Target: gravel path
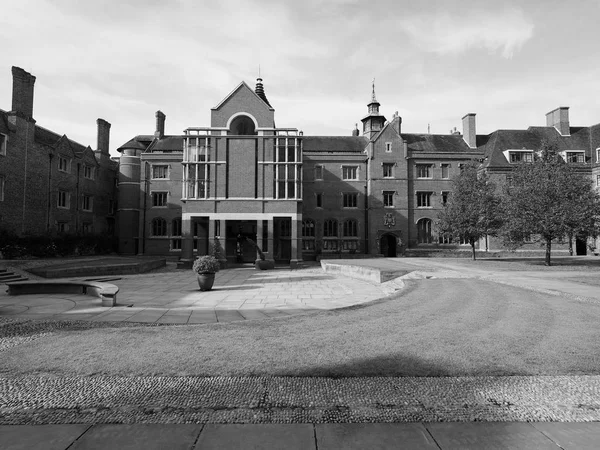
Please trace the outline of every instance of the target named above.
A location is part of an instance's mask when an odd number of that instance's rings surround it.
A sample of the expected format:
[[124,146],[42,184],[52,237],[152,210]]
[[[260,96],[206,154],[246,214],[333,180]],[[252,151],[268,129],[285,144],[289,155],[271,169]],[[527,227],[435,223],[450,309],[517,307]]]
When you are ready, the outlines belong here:
[[556,377],[456,377],[434,378],[364,377],[355,378],[239,377],[101,377],[34,377],[0,378],[0,424],[117,423],[321,423],[477,421],[600,421],[600,376]]

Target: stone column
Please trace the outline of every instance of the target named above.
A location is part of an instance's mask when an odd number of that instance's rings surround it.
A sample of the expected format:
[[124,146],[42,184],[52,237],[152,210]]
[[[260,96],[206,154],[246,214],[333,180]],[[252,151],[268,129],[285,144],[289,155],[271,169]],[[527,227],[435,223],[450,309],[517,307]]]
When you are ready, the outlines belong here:
[[268,251],[265,254],[267,260],[274,261],[274,238],[273,240],[274,234],[274,222],[273,218],[267,220],[267,231],[268,229],[266,247]]
[[297,219],[291,218],[291,253],[290,268],[297,268],[298,263],[302,261],[301,252],[299,244],[301,238],[298,234],[301,229],[301,219]]
[[193,239],[192,224],[192,220],[189,216],[188,218],[182,218],[182,248],[180,260],[178,261],[177,266],[178,268],[187,269],[191,268],[193,264]]
[[[263,242],[263,220],[261,219],[257,219],[257,224],[256,241],[257,247],[262,251],[264,251]],[[257,251],[257,259],[261,259],[260,258]]]

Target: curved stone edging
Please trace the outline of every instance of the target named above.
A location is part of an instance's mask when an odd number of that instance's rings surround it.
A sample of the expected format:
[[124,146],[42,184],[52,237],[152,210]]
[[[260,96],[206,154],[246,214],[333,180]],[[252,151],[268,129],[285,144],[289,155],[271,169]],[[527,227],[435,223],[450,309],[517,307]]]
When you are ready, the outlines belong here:
[[29,281],[24,281],[8,283],[8,295],[38,294],[43,293],[73,293],[89,295],[99,297],[102,301],[102,306],[112,307],[116,305],[116,299],[119,289],[116,285],[104,282],[77,280],[33,280]]

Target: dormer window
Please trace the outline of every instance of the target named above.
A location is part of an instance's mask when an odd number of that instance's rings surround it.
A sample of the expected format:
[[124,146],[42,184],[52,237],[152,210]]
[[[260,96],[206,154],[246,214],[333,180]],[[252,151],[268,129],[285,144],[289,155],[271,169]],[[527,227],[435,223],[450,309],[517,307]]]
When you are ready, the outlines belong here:
[[507,161],[513,164],[520,163],[524,162],[529,163],[533,162],[533,157],[534,153],[533,150],[521,149],[523,150],[507,150],[503,152],[504,156],[506,157]]
[[585,151],[581,150],[579,151],[565,151],[559,152],[559,153],[566,163],[585,163]]

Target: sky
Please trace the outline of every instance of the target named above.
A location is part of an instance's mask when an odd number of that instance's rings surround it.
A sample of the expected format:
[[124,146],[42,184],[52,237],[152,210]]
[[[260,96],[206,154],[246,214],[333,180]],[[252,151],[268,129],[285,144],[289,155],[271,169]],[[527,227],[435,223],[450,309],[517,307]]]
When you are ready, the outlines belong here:
[[254,88],[259,68],[266,94],[275,111],[276,126],[302,129],[305,135],[348,135],[368,110],[373,80],[381,111],[389,120],[398,110],[404,132],[446,134],[456,126],[461,131],[463,115],[476,112],[477,134],[486,134],[498,129],[519,129],[546,124],[544,114],[560,106],[569,106],[571,126],[587,126],[600,123],[600,0],[441,1],[368,0],[216,0],[94,0],[22,0],[3,3],[0,19],[0,34],[3,44],[0,71],[0,109],[11,110],[12,86],[11,66],[18,66],[35,75],[34,114],[37,124],[95,149],[97,117],[112,123],[110,153],[118,156],[117,148],[136,135],[154,133],[156,110],[166,113],[166,134],[180,134],[188,127],[210,126],[210,111],[242,81]]

